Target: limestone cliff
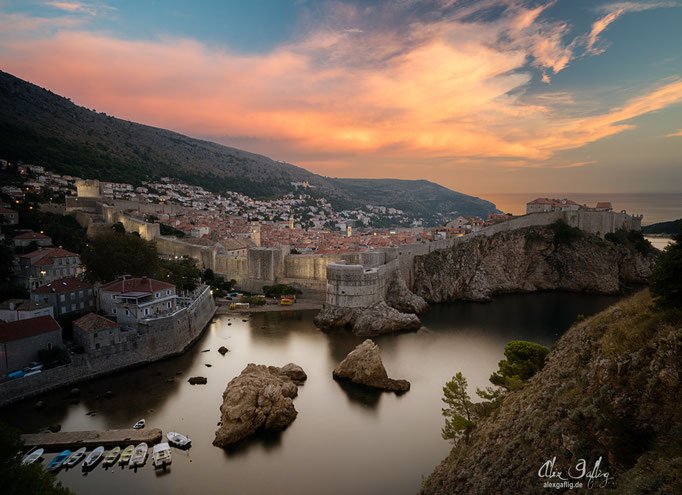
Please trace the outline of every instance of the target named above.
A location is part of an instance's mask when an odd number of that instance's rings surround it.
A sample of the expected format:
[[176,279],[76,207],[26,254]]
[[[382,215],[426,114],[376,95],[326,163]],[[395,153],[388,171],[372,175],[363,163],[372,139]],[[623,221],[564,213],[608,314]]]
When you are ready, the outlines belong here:
[[332,330],[344,328],[350,329],[352,333],[358,336],[368,337],[395,332],[417,330],[422,326],[418,317],[413,314],[403,313],[387,305],[383,300],[368,307],[356,308],[342,308],[326,305],[323,308],[313,320],[314,324],[322,330]]
[[415,257],[413,292],[430,303],[444,302],[460,299],[479,301],[486,301],[496,294],[545,290],[561,290],[600,293],[617,293],[630,284],[645,283],[650,275],[657,253],[645,242],[637,246],[614,243],[569,227],[548,226],[527,228],[498,233],[490,237],[479,236],[457,244],[452,248]]
[[[545,367],[520,389],[509,394],[491,416],[478,421],[468,445],[461,440],[447,457],[423,483],[422,494],[545,493],[544,482],[563,482],[556,476],[552,479],[540,476],[561,472],[561,477],[568,478],[569,467],[574,477],[569,482],[583,482],[583,489],[576,493],[682,493],[682,414],[682,313],[678,310],[663,312],[651,310],[651,300],[646,290],[574,326],[562,337],[547,358]],[[584,459],[589,473],[594,474],[592,490],[586,490],[591,478],[582,475],[580,459]],[[554,457],[553,470],[540,468]],[[598,469],[593,468],[601,457]]]

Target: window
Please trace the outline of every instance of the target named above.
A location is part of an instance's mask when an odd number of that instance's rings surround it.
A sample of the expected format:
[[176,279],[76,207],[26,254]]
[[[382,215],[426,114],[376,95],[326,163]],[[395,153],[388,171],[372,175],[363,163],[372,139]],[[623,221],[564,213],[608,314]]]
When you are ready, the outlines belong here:
[[79,297],[82,297],[80,298],[84,297],[84,292],[85,291],[81,290],[79,292]]
[[61,265],[62,265],[63,260],[61,259],[63,258],[58,258],[58,264]]
[[166,295],[170,295],[171,291],[169,290],[167,290],[166,293]]
[[65,296],[66,295],[62,294],[60,296],[60,301],[63,302],[65,301]]
[[112,314],[116,314],[116,308],[113,308],[112,310]]
[[128,309],[125,310],[125,315],[128,316],[130,315],[130,313]]
[[149,314],[149,312],[148,308],[145,308],[144,310],[144,314],[145,316]]
[[100,348],[100,344],[98,343],[95,344],[95,349],[99,349]]
[[71,307],[71,311],[75,311],[77,307],[76,308],[76,304],[72,304]]
[[115,300],[115,297],[113,293],[111,296],[112,301],[114,298]]
[[92,295],[93,293],[91,288],[89,289],[88,290],[88,295]]
[[80,309],[83,309],[84,307],[84,302],[80,302]]
[[158,291],[155,295],[155,298],[159,298],[160,297],[160,293]]
[[61,306],[61,313],[66,313],[67,309],[66,311],[66,306]]
[[71,300],[75,300],[76,298],[76,294],[75,292],[71,292],[70,296]]
[[93,299],[90,299],[88,304],[90,305],[88,306],[93,306],[94,304],[94,303]]
[[47,345],[47,349],[50,350],[52,349],[52,343],[48,343]]

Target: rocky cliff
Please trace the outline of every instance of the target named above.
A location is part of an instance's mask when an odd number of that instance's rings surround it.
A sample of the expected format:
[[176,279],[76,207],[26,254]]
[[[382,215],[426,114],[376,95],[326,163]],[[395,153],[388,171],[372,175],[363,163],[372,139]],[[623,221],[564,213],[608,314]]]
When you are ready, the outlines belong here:
[[657,252],[644,241],[637,245],[613,242],[564,226],[533,227],[498,233],[490,237],[479,236],[457,244],[452,248],[415,257],[413,292],[430,303],[460,300],[486,301],[496,294],[545,290],[558,290],[601,293],[617,293],[630,284],[645,283],[651,273]]
[[423,483],[422,494],[545,493],[545,483],[582,483],[585,490],[591,483],[594,493],[682,493],[682,364],[682,312],[675,310],[664,312],[651,310],[651,298],[646,290],[568,329],[548,356],[544,368],[517,391],[510,393],[492,415],[479,421],[468,445],[461,441],[454,447],[450,454]]

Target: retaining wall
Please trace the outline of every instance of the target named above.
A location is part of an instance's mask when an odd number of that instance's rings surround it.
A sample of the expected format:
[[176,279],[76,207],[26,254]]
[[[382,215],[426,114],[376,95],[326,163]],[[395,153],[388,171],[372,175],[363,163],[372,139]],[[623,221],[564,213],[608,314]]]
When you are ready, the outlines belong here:
[[198,298],[189,306],[180,310],[174,314],[166,317],[144,320],[138,324],[138,333],[127,337],[127,341],[118,344],[111,349],[102,349],[96,353],[71,356],[72,363],[44,371],[38,374],[6,381],[0,384],[0,407],[42,393],[88,380],[127,368],[145,364],[181,354],[187,350],[200,336],[215,313],[216,307],[209,287],[205,287]]

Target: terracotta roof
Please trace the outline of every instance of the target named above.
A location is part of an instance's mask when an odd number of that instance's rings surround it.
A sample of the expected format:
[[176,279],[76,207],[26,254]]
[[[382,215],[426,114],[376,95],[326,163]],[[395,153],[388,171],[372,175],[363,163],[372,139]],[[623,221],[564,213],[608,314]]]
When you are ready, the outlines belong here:
[[28,239],[52,239],[48,236],[40,233],[32,232],[28,232],[17,236],[13,238],[16,239],[21,239],[19,240]]
[[6,323],[0,323],[0,342],[7,342],[57,330],[61,330],[61,328],[55,319],[51,316],[39,316],[41,317],[32,318]]
[[59,279],[35,289],[32,293],[43,294],[69,292],[76,290],[95,287],[91,284],[74,278],[65,278],[63,279]]
[[72,257],[79,256],[76,254],[61,248],[41,248],[30,253],[18,255],[17,257],[20,258],[29,259],[32,266],[41,266],[54,264],[54,258]]
[[145,277],[140,278],[120,279],[108,283],[101,286],[99,290],[101,291],[114,292],[118,293],[135,291],[146,292],[175,288],[173,284],[168,283]]
[[73,325],[86,332],[95,332],[106,329],[118,327],[118,324],[104,317],[91,312],[84,316],[73,322]]
[[596,207],[597,208],[611,208],[612,206],[611,202],[597,202]]
[[14,210],[13,210],[5,208],[0,208],[0,213],[18,213]]
[[[37,302],[32,301],[27,299],[8,299],[0,304],[0,310],[25,311],[29,311],[44,308],[51,307],[52,305],[47,303]],[[12,304],[14,307],[10,308]]]

